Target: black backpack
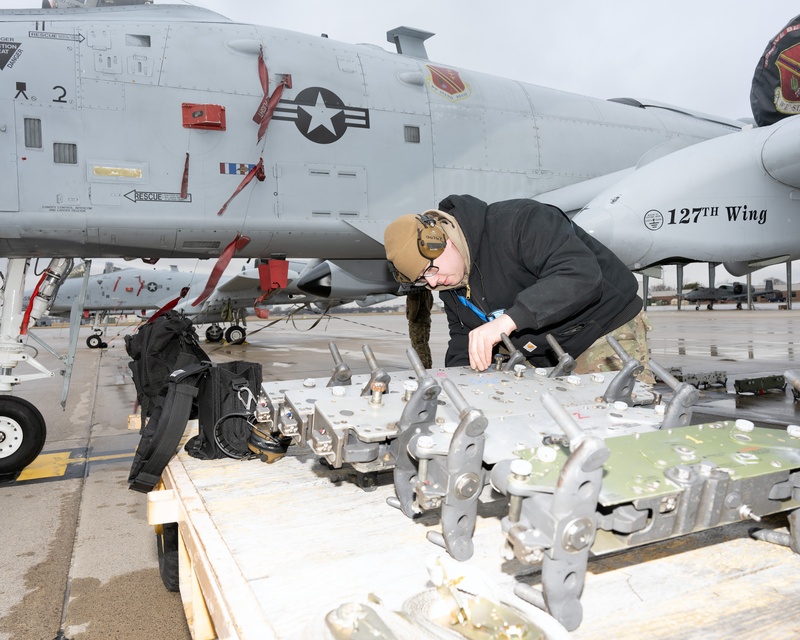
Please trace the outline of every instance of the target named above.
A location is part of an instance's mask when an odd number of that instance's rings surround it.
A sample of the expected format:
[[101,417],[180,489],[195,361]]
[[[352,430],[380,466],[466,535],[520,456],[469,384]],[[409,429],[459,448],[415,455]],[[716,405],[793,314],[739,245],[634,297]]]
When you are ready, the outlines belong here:
[[199,382],[213,366],[210,362],[202,362],[172,372],[168,378],[164,394],[157,397],[148,420],[141,430],[141,437],[135,453],[128,480],[130,489],[145,493],[149,492],[158,482],[165,467],[178,448],[198,393]]
[[255,411],[255,405],[261,388],[262,376],[262,364],[243,361],[233,361],[213,365],[199,382],[198,413],[199,433],[186,443],[185,450],[193,457],[203,459],[212,459],[228,457],[241,459],[255,457],[247,445],[253,430],[249,419]]
[[140,327],[134,334],[125,337],[126,350],[132,361],[128,364],[132,372],[142,416],[142,428],[152,412],[158,397],[165,395],[169,377],[172,372],[210,359],[199,344],[196,330],[191,320],[176,311],[171,310]]

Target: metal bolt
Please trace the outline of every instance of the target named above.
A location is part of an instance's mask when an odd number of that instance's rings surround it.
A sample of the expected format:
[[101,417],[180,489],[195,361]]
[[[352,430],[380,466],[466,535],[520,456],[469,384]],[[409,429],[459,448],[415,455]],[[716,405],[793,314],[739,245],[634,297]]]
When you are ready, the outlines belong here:
[[675,496],[671,496],[663,498],[659,506],[659,513],[667,513],[672,511],[676,508],[677,504],[677,500]]
[[682,480],[689,480],[691,477],[691,471],[689,468],[682,465],[680,465],[675,468],[676,470],[676,475],[677,479]]
[[377,380],[376,382],[371,383],[370,388],[372,392],[372,397],[370,403],[374,405],[379,405],[383,404],[382,396],[386,389],[386,384]]
[[741,497],[738,493],[734,493],[728,494],[724,501],[725,508],[732,509],[738,508],[741,504]]
[[532,474],[532,465],[530,461],[522,458],[516,458],[511,462],[509,470],[514,480],[522,481],[524,482]]
[[514,366],[514,373],[515,377],[520,378],[522,378],[527,368],[525,365],[521,364],[517,364],[515,365]]
[[761,517],[754,513],[749,505],[743,504],[738,508],[738,512],[739,516],[743,519],[750,519],[760,523]]
[[479,491],[480,487],[479,477],[474,473],[470,472],[464,474],[457,479],[454,486],[456,495],[461,498],[467,499],[472,497]]
[[[532,464],[527,460],[519,458],[513,460],[510,466],[510,481],[525,482],[530,476],[532,472]],[[510,522],[518,522],[520,519],[523,500],[522,496],[511,494],[509,502],[509,508],[508,517]]]
[[419,463],[417,477],[417,482],[423,484],[427,482],[428,469],[428,465],[429,461],[427,458],[420,458]]
[[565,527],[563,535],[563,546],[568,551],[579,551],[587,547],[592,541],[594,536],[595,528],[593,520],[587,517],[574,519]]
[[740,431],[749,432],[753,431],[754,427],[754,423],[751,421],[743,419],[737,419],[734,424],[735,428]]

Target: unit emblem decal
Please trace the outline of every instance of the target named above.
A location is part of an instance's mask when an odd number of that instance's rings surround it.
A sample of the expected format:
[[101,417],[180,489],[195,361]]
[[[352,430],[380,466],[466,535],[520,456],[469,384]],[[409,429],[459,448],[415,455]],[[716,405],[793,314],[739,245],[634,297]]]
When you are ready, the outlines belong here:
[[329,144],[341,139],[349,127],[360,128],[369,128],[369,110],[361,108],[346,106],[342,100],[330,90],[320,87],[311,87],[300,91],[294,100],[281,99],[273,114],[273,120],[292,121],[303,136],[316,144]]
[[425,65],[430,73],[426,79],[428,85],[435,93],[452,101],[460,100],[469,97],[472,92],[470,85],[463,81],[458,71],[452,69],[431,65]]
[[800,43],[782,51],[775,62],[780,74],[780,84],[775,90],[774,102],[778,112],[788,114],[800,114]]
[[659,211],[654,209],[650,209],[645,215],[643,220],[645,225],[648,229],[652,231],[660,229],[664,223],[664,218],[663,214]]

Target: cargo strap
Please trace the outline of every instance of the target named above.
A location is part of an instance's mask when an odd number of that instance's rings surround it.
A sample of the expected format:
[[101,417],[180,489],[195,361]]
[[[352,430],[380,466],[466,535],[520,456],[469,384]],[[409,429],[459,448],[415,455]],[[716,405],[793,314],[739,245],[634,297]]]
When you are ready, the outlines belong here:
[[179,296],[168,302],[162,307],[153,314],[147,321],[147,323],[151,323],[157,318],[163,315],[174,308],[188,293],[190,287],[183,287],[180,292]]
[[233,241],[226,246],[214,266],[203,291],[197,299],[193,301],[191,306],[195,307],[207,299],[216,287],[222,275],[236,251],[242,249],[250,242],[250,238],[237,233]]
[[158,483],[162,473],[171,458],[176,452],[190,416],[193,400],[197,397],[199,381],[213,363],[203,362],[181,370],[177,370],[170,375],[168,391],[159,415],[154,411],[150,418],[151,421],[156,420],[157,424],[153,426],[154,431],[148,439],[144,434],[139,444],[129,478],[129,489],[147,493]]
[[280,100],[285,86],[290,86],[289,81],[287,77],[283,77],[271,96],[268,95],[269,83],[268,71],[264,60],[263,47],[259,51],[258,68],[259,78],[263,92],[263,96],[258,108],[252,119],[259,125],[257,142],[260,142],[264,135],[267,127],[277,105]]

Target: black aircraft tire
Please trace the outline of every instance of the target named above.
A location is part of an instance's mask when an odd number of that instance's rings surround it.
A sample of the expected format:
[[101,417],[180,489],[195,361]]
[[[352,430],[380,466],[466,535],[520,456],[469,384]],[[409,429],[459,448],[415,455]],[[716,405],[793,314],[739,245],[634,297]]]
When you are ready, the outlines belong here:
[[46,437],[46,426],[43,416],[36,407],[26,400],[14,396],[0,395],[0,475],[13,474],[19,473],[37,457],[43,448]]
[[86,342],[87,346],[92,349],[100,348],[103,342],[101,336],[94,334],[87,337]]
[[233,325],[225,331],[225,339],[228,343],[233,344],[241,344],[245,341],[246,335],[245,329],[237,325]]
[[179,586],[178,534],[178,523],[168,523],[162,525],[162,533],[157,533],[156,538],[159,568],[159,572],[163,583],[167,590],[171,592],[179,592]]
[[205,333],[206,339],[210,342],[218,342],[222,339],[224,331],[220,327],[211,325],[207,328]]

